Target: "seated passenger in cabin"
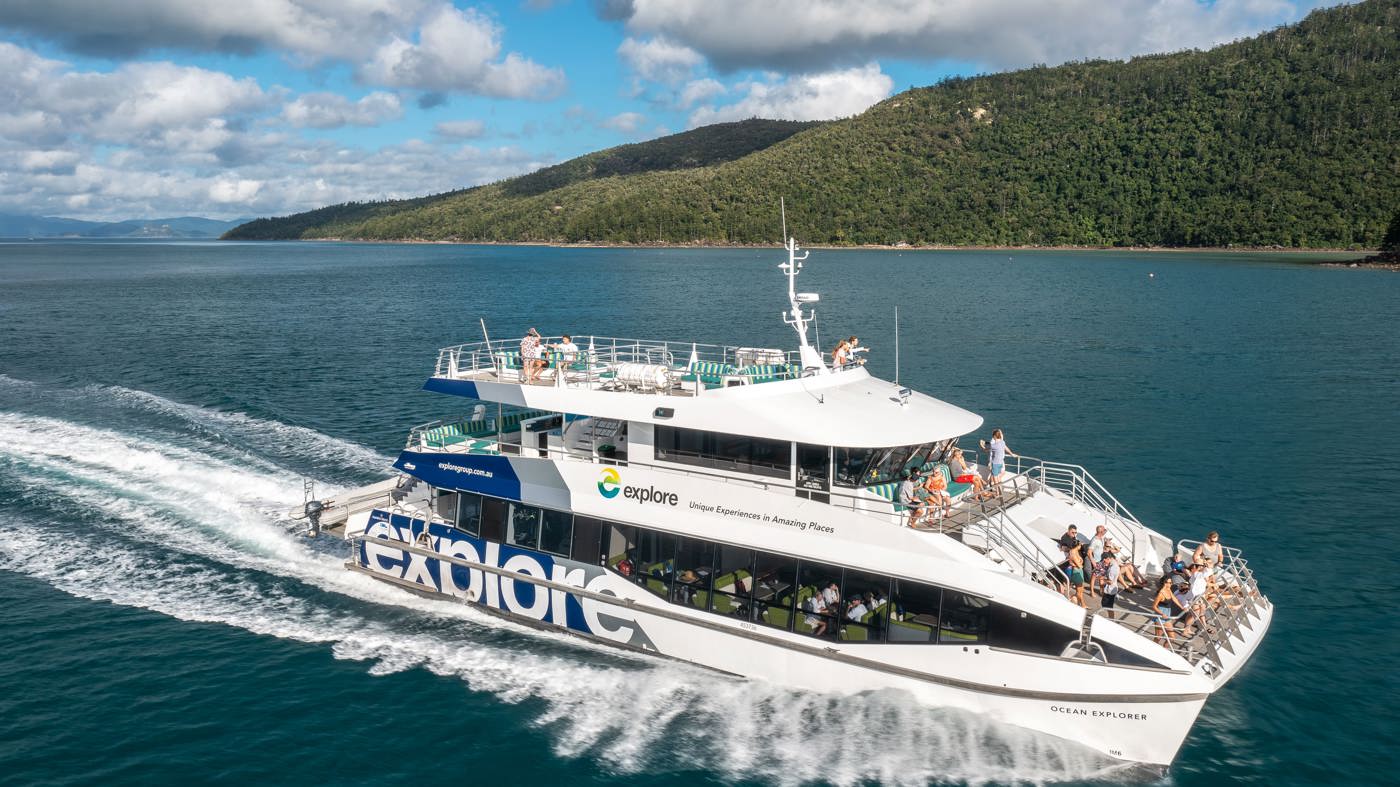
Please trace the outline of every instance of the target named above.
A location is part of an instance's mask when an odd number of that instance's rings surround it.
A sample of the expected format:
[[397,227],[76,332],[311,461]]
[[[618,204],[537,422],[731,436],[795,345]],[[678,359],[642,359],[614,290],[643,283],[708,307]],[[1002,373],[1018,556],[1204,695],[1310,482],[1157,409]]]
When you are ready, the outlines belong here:
[[856,596],[849,602],[846,615],[849,620],[856,622],[862,622],[864,616],[870,611],[863,598]]
[[974,497],[981,498],[984,494],[984,481],[966,461],[962,450],[954,447],[949,458],[949,469],[955,483],[972,484]]
[[821,591],[821,595],[825,606],[832,609],[836,609],[840,602],[839,589],[836,582],[830,580]]
[[812,633],[817,636],[821,636],[826,633],[826,620],[821,616],[827,613],[828,609],[823,597],[822,593],[818,592],[809,597],[804,603],[807,612],[811,613],[804,618],[806,625],[813,629]]

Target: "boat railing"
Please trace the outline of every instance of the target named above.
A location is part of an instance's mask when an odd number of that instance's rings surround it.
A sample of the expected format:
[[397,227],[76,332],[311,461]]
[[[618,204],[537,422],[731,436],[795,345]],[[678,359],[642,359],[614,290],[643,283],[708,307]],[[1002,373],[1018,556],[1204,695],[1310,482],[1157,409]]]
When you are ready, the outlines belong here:
[[[1164,537],[1157,536],[1158,543],[1152,543],[1157,534],[1145,525],[1083,466],[1022,455],[1007,457],[1007,470],[1017,476],[1025,477],[1057,491],[1101,515],[1097,521],[1090,523],[1076,523],[1087,536],[1094,531],[1089,525],[1103,525],[1108,536],[1128,550],[1128,554],[1140,567],[1151,570],[1154,575],[1160,572],[1159,561],[1170,548],[1170,541]],[[973,451],[974,456],[981,462],[980,452]],[[1148,559],[1155,554],[1156,559]]]
[[[572,336],[576,350],[558,350],[562,337],[541,337],[542,359],[547,363],[540,378],[559,387],[643,389],[665,394],[678,390],[686,393],[733,384],[743,384],[793,378],[803,374],[799,352],[778,349],[597,336]],[[468,343],[440,349],[433,376],[450,379],[478,377],[490,373],[500,382],[521,382],[523,378],[519,340],[511,339]]]
[[[1063,593],[1069,584],[1069,578],[1060,567],[1056,556],[1048,552],[1019,524],[1009,514],[1001,497],[990,500],[969,499],[968,505],[974,506],[975,514],[967,522],[950,528],[945,526],[946,519],[939,521],[938,532],[946,532],[955,529],[966,545],[970,537],[983,540],[988,556],[998,559],[1019,575],[1035,583]],[[1022,479],[1028,485],[1035,483],[1023,477],[1013,477],[1005,482],[1011,485]]]

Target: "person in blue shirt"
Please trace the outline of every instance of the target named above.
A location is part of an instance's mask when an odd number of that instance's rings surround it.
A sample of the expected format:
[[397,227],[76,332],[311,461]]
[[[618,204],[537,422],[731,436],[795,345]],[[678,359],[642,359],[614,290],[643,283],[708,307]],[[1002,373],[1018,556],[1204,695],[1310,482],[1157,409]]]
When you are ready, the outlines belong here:
[[1010,450],[1005,441],[1001,428],[995,428],[992,433],[992,439],[989,444],[983,441],[982,447],[988,452],[988,463],[991,474],[991,480],[995,483],[1001,483],[1005,466],[1005,458],[1008,454],[1013,457],[1020,458],[1019,455]]

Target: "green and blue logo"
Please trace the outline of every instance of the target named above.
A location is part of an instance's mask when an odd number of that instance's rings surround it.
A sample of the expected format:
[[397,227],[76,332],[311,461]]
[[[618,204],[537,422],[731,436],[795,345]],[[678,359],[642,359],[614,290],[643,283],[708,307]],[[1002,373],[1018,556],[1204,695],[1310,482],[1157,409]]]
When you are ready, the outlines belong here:
[[620,476],[617,470],[613,468],[606,468],[601,472],[601,477],[597,484],[598,492],[605,498],[611,499],[617,496],[621,490],[621,483]]

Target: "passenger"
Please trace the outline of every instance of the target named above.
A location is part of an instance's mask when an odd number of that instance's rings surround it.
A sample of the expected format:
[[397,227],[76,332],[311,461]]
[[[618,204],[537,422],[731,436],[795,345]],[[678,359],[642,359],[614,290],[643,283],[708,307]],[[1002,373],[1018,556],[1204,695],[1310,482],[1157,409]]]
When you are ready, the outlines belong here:
[[845,367],[849,361],[850,346],[848,340],[842,339],[832,351],[832,362],[834,370],[839,370]]
[[1067,556],[1072,548],[1080,543],[1077,531],[1077,525],[1072,524],[1067,527],[1066,532],[1059,537],[1058,542],[1062,552]]
[[917,524],[923,513],[924,498],[918,494],[920,487],[917,474],[906,470],[897,491],[897,498],[900,504],[905,507],[909,514],[908,526],[912,528]]
[[1138,590],[1147,588],[1149,583],[1145,579],[1138,571],[1130,559],[1124,557],[1121,550],[1109,539],[1106,550],[1113,552],[1118,559],[1118,563],[1121,571],[1121,578],[1120,582],[1126,590]]
[[855,336],[851,336],[846,340],[848,351],[848,363],[859,365],[864,365],[866,361],[858,354],[868,352],[868,348],[859,346],[859,339]]
[[951,511],[951,498],[947,491],[947,481],[941,472],[936,469],[929,473],[928,479],[924,487],[927,491],[933,507],[941,507],[942,516],[946,517]]
[[1096,527],[1094,538],[1090,540],[1088,549],[1090,573],[1090,594],[1093,595],[1100,586],[1104,584],[1106,573],[1103,562],[1106,545],[1106,526],[1100,525]]
[[835,581],[831,581],[825,586],[821,592],[822,598],[825,606],[831,609],[838,609],[840,601],[839,589]]
[[949,467],[955,483],[971,484],[973,488],[973,495],[980,500],[984,494],[984,483],[980,476],[976,474],[974,468],[967,463],[961,449],[953,448],[949,460]]
[[1159,633],[1153,640],[1169,648],[1169,641],[1173,638],[1172,627],[1174,617],[1185,609],[1179,602],[1173,592],[1173,577],[1165,574],[1158,582],[1157,592],[1151,604],[1151,608],[1155,614],[1151,622]]
[[824,601],[822,593],[816,592],[806,600],[805,604],[807,612],[811,613],[804,618],[806,624],[812,628],[814,636],[821,636],[825,634],[827,629],[826,619],[821,616],[827,613],[827,606]]
[[1005,455],[1010,455],[1019,459],[1019,455],[1010,450],[1005,441],[1003,433],[999,427],[993,430],[990,444],[983,442],[982,446],[988,451],[991,479],[992,483],[1001,484],[1004,471]]
[[580,352],[578,346],[574,344],[570,335],[564,334],[561,338],[561,342],[553,345],[553,349],[561,355],[563,363],[570,364],[577,360]]
[[862,622],[865,615],[870,611],[861,597],[857,596],[850,601],[847,612],[847,618],[852,621],[857,622]]
[[1189,612],[1184,621],[1188,628],[1184,634],[1187,638],[1194,636],[1195,628],[1204,625],[1202,620],[1208,599],[1208,585],[1204,564],[1196,562],[1190,566],[1190,585],[1187,593]]
[[1112,620],[1116,614],[1112,611],[1116,603],[1117,595],[1121,589],[1119,583],[1120,571],[1114,552],[1108,552],[1103,555],[1105,581],[1101,605],[1105,612],[1105,616]]
[[1070,566],[1069,577],[1074,602],[1082,607],[1086,607],[1084,596],[1085,577],[1084,568],[1084,558],[1083,554],[1084,546],[1076,540],[1075,544],[1068,552]]
[[1205,564],[1207,581],[1212,596],[1224,595],[1219,580],[1219,569],[1222,563],[1223,551],[1217,531],[1211,531],[1207,536],[1206,541],[1200,544],[1193,554],[1193,561]]
[[530,383],[537,381],[544,365],[540,335],[535,328],[530,327],[521,342],[520,349],[523,382]]

